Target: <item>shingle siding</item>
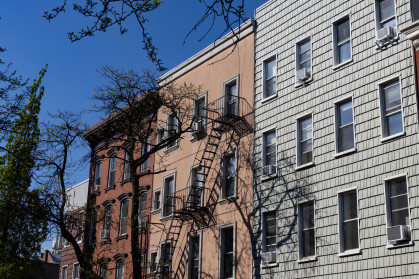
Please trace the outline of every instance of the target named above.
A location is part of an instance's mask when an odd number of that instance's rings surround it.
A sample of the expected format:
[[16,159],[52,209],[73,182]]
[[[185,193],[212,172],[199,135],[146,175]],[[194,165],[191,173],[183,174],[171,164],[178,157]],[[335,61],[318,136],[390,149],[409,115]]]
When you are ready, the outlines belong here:
[[[401,174],[407,174],[413,242],[418,241],[419,187],[419,146],[417,105],[411,42],[402,33],[398,42],[382,50],[377,49],[375,43],[376,38],[374,1],[328,1],[281,1],[268,1],[255,11],[257,26],[255,41],[255,140],[254,231],[254,278],[414,278],[419,275],[419,254],[414,252],[414,246],[387,249],[385,196],[384,179]],[[358,192],[360,249],[362,254],[339,258],[338,207],[337,191],[357,186]],[[379,84],[393,77],[400,79],[405,135],[382,143],[382,129],[380,111]],[[297,202],[307,197],[315,198],[316,262],[297,263],[299,256]],[[351,95],[353,104],[356,152],[335,158],[335,113],[334,102]],[[296,117],[312,112],[313,119],[313,150],[314,166],[296,172]],[[332,22],[350,14],[352,62],[337,69],[333,69]],[[261,265],[262,230],[261,213],[275,209],[277,213],[278,265],[266,268]],[[262,135],[264,129],[275,126],[277,130],[277,145],[278,177],[264,182],[261,177]],[[295,42],[311,35],[313,80],[306,86],[295,87]],[[273,56],[277,58],[277,97],[262,103],[263,61]],[[396,11],[398,28],[411,22],[408,0],[396,0]]]

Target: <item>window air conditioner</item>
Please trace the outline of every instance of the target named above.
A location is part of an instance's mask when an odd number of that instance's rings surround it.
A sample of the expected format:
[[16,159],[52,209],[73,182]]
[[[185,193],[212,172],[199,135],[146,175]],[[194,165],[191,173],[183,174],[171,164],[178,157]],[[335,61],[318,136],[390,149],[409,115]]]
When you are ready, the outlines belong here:
[[265,264],[274,263],[276,262],[277,254],[276,252],[269,252],[265,253],[262,253],[261,257],[262,259],[262,263]]
[[301,68],[303,69],[299,69],[296,73],[296,77],[298,81],[303,82],[309,79],[310,78],[309,73],[306,68]]
[[202,132],[203,128],[202,122],[201,121],[197,121],[193,123],[193,133],[198,133]]
[[387,26],[377,31],[377,41],[383,43],[389,41],[395,37],[395,32],[394,28],[390,27],[391,26]]
[[410,230],[409,226],[404,225],[400,225],[398,226],[388,227],[387,229],[387,233],[388,241],[390,242],[394,242],[410,240]]
[[276,174],[276,166],[274,165],[268,165],[263,167],[263,175],[266,176]]
[[109,239],[110,237],[110,230],[102,230],[101,233],[101,239]]

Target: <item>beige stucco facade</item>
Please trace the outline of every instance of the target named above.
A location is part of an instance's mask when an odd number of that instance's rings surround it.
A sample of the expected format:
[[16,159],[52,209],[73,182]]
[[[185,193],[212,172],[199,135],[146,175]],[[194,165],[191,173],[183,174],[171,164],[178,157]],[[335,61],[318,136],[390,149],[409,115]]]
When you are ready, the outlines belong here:
[[[188,222],[183,223],[178,240],[175,244],[171,265],[172,277],[191,278],[192,255],[189,236],[195,237],[199,243],[199,278],[224,278],[223,270],[229,268],[222,254],[227,251],[228,239],[222,239],[223,230],[233,228],[233,278],[251,278],[252,270],[252,247],[251,243],[252,219],[252,172],[253,132],[240,137],[230,129],[223,132],[210,170],[205,185],[205,190],[202,197],[204,206],[208,202],[209,192],[213,189],[218,192],[218,198],[214,208],[213,221],[206,227],[199,226],[192,229]],[[161,84],[175,83],[179,84],[190,83],[200,87],[199,98],[204,98],[207,106],[224,95],[231,83],[236,85],[240,100],[253,110],[254,66],[254,21],[247,21],[236,31],[238,35],[229,34],[161,77]],[[174,192],[189,188],[191,169],[199,163],[211,132],[210,119],[206,119],[206,135],[200,139],[188,132],[174,147],[156,154],[155,172],[162,171],[153,176],[153,205],[151,217],[149,260],[152,265],[154,260],[153,253],[157,253],[157,259],[162,254],[159,247],[167,238],[167,233],[172,221],[171,216],[164,216],[165,193],[169,178],[174,180]],[[234,159],[234,193],[226,194],[222,188],[226,183],[227,172],[225,159],[227,155]],[[167,115],[162,111],[158,118],[160,122],[166,121]],[[249,124],[253,129],[253,114],[248,115]],[[158,196],[160,190],[160,210],[156,204]],[[180,266],[185,265],[182,272]],[[195,107],[192,103],[191,110]]]

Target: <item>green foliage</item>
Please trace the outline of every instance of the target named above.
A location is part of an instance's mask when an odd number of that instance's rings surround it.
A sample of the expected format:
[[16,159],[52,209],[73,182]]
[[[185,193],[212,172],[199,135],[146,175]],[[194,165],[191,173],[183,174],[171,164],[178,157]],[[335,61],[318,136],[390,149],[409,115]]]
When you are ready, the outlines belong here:
[[35,80],[30,89],[28,102],[19,113],[13,125],[6,147],[7,153],[0,158],[0,278],[25,278],[25,274],[33,267],[29,263],[38,258],[42,242],[45,238],[47,233],[47,224],[40,218],[44,214],[38,191],[30,188],[35,165],[37,145],[39,140],[38,116],[44,89],[40,84],[47,68],[40,70],[39,78]]

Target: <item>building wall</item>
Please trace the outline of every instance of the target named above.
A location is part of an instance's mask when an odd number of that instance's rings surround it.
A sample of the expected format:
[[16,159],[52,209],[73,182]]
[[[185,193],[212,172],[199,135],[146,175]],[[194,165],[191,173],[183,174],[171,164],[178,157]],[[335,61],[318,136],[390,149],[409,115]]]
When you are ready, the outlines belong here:
[[[255,243],[253,276],[258,278],[415,278],[419,275],[418,260],[414,245],[393,248],[387,243],[386,226],[386,206],[384,179],[401,174],[407,175],[412,235],[413,243],[418,240],[418,200],[419,171],[417,167],[419,151],[416,94],[411,44],[402,33],[396,44],[378,50],[375,44],[376,35],[374,7],[374,1],[325,1],[269,1],[256,10],[255,17],[258,28],[255,41],[255,171],[254,200],[255,216],[253,224]],[[339,258],[338,200],[337,192],[355,186],[358,192],[360,254]],[[397,75],[400,79],[405,134],[391,140],[381,141],[382,133],[378,84]],[[351,95],[353,100],[356,151],[344,156],[335,157],[335,117],[334,102]],[[298,215],[297,203],[308,198],[315,199],[315,223],[316,259],[299,263]],[[332,31],[332,22],[350,13],[353,62],[333,70]],[[296,117],[311,112],[313,121],[313,147],[314,165],[300,170],[296,170]],[[268,211],[275,211],[277,216],[277,263],[262,268],[261,260],[263,228],[261,214]],[[295,43],[311,34],[313,79],[305,86],[295,87]],[[263,181],[261,173],[262,143],[262,132],[271,126],[276,130],[278,175],[275,179]],[[273,56],[277,56],[277,97],[262,103],[263,61]],[[410,22],[409,0],[395,1],[398,26],[402,26]]]
[[[123,180],[124,162],[125,151],[120,147],[121,143],[115,142],[108,146],[101,143],[93,147],[95,155],[94,158],[102,160],[102,164],[100,185],[98,191],[93,192],[93,187],[95,171],[95,160],[91,161],[89,196],[89,200],[92,206],[98,208],[98,222],[96,226],[96,244],[91,254],[93,262],[97,262],[102,259],[108,259],[108,278],[114,278],[116,270],[116,261],[114,257],[118,254],[122,254],[126,256],[124,266],[124,278],[128,278],[132,277],[131,238],[131,227],[130,222],[133,198],[132,196],[129,197],[127,234],[122,237],[119,236],[119,226],[121,210],[121,200],[117,198],[124,194],[132,195],[133,192],[131,182]],[[107,201],[112,201],[112,221],[109,240],[105,240],[101,238],[101,233],[104,228],[104,214]],[[139,183],[142,190],[147,192],[147,204],[146,215],[149,216],[151,207],[151,192],[153,180],[151,174],[140,177]],[[116,153],[117,158],[115,178],[115,187],[108,187],[110,160],[109,156],[113,149]],[[144,239],[144,235],[140,234],[138,237],[142,244],[143,249],[147,250],[147,243]],[[149,159],[149,167],[151,173],[153,171],[154,157],[152,154]],[[99,272],[99,264],[95,272]]]
[[[216,224],[197,232],[201,235],[200,278],[218,278],[219,266],[218,260],[219,248],[219,228],[226,224],[235,224],[236,228],[235,235],[236,278],[251,278],[251,225],[252,203],[252,180],[253,176],[251,167],[253,135],[242,137],[238,145],[230,142],[231,133],[224,133],[205,187],[212,188],[214,184],[219,183],[217,176],[220,172],[221,156],[227,151],[237,150],[237,199],[231,202],[224,201],[217,204],[215,211]],[[193,66],[195,59],[201,59],[194,56],[164,76],[162,82],[171,82],[179,84],[190,83],[201,87],[201,92],[207,95],[207,104],[221,98],[223,93],[223,83],[234,77],[239,76],[239,97],[245,98],[249,105],[253,107],[254,54],[253,50],[254,38],[252,25],[252,32],[238,42],[235,46],[229,43],[229,47],[218,50],[207,48],[209,57]],[[191,136],[187,134],[180,141],[177,148],[169,152],[161,152],[156,156],[162,160],[156,160],[155,171],[165,171],[154,176],[154,190],[162,189],[164,177],[171,174],[176,174],[175,183],[176,191],[186,189],[188,185],[191,167],[199,163],[207,138],[201,140],[193,141]],[[158,224],[153,226],[150,238],[150,250],[158,250],[159,244],[166,240],[166,234],[161,231],[162,224],[167,230],[170,224],[170,219],[161,220],[161,210],[152,212],[152,224]],[[174,254],[172,268],[177,269],[179,262],[181,250],[185,247],[190,226],[184,224]],[[158,118],[164,122],[167,116],[162,112]],[[180,69],[185,72],[181,75],[175,72]],[[211,132],[207,127],[207,133]],[[218,44],[214,43],[215,49]],[[204,203],[206,197],[204,193]]]

